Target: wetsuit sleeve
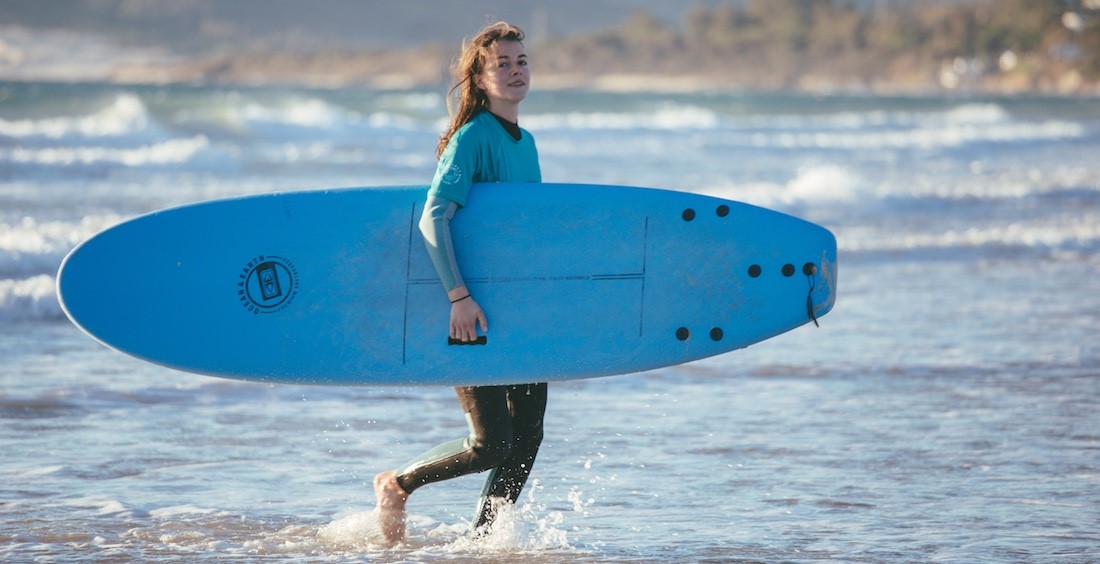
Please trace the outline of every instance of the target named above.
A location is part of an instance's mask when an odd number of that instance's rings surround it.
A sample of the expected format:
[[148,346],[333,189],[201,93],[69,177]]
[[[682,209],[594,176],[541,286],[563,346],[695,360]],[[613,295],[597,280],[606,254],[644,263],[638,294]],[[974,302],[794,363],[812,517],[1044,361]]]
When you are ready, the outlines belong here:
[[456,202],[440,197],[429,195],[425,205],[424,211],[420,219],[419,226],[429,255],[444,287],[448,292],[463,284],[461,276],[455,256],[451,233],[450,223],[459,206]]

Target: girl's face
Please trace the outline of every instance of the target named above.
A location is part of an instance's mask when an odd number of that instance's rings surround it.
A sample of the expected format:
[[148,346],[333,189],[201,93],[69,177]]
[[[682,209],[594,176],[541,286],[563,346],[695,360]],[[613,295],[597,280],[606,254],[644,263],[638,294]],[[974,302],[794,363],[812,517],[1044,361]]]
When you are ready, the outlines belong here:
[[507,106],[516,107],[526,96],[529,88],[530,74],[527,57],[523,44],[517,41],[502,40],[494,42],[488,49],[484,68],[477,78],[477,84],[486,94],[489,100],[490,110],[501,109]]

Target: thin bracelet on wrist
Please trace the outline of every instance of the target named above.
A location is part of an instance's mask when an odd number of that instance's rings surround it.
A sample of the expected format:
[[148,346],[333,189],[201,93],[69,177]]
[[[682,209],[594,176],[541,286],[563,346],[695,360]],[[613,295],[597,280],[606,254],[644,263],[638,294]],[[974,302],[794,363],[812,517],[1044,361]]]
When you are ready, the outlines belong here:
[[467,299],[471,297],[471,294],[468,294],[462,297],[451,301],[452,304],[454,304]]

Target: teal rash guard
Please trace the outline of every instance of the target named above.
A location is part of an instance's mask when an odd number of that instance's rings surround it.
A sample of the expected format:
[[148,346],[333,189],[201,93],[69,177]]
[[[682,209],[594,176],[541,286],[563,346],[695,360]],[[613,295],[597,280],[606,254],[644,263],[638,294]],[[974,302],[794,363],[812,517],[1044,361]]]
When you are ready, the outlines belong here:
[[449,291],[464,284],[455,257],[450,227],[450,223],[458,209],[466,204],[473,183],[506,182],[541,182],[541,173],[534,139],[528,132],[511,124],[518,132],[518,139],[504,127],[507,122],[484,110],[456,132],[449,142],[440,158],[419,225],[432,261],[446,290]]

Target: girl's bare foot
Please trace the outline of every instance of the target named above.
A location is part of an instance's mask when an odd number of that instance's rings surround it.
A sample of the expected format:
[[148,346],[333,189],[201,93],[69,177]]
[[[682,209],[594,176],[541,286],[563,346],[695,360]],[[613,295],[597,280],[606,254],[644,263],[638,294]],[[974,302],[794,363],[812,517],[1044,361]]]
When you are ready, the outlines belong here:
[[377,512],[380,530],[386,542],[395,544],[404,540],[406,529],[406,513],[405,508],[408,495],[401,487],[396,480],[396,471],[391,470],[377,474],[374,479],[373,483],[377,501]]

